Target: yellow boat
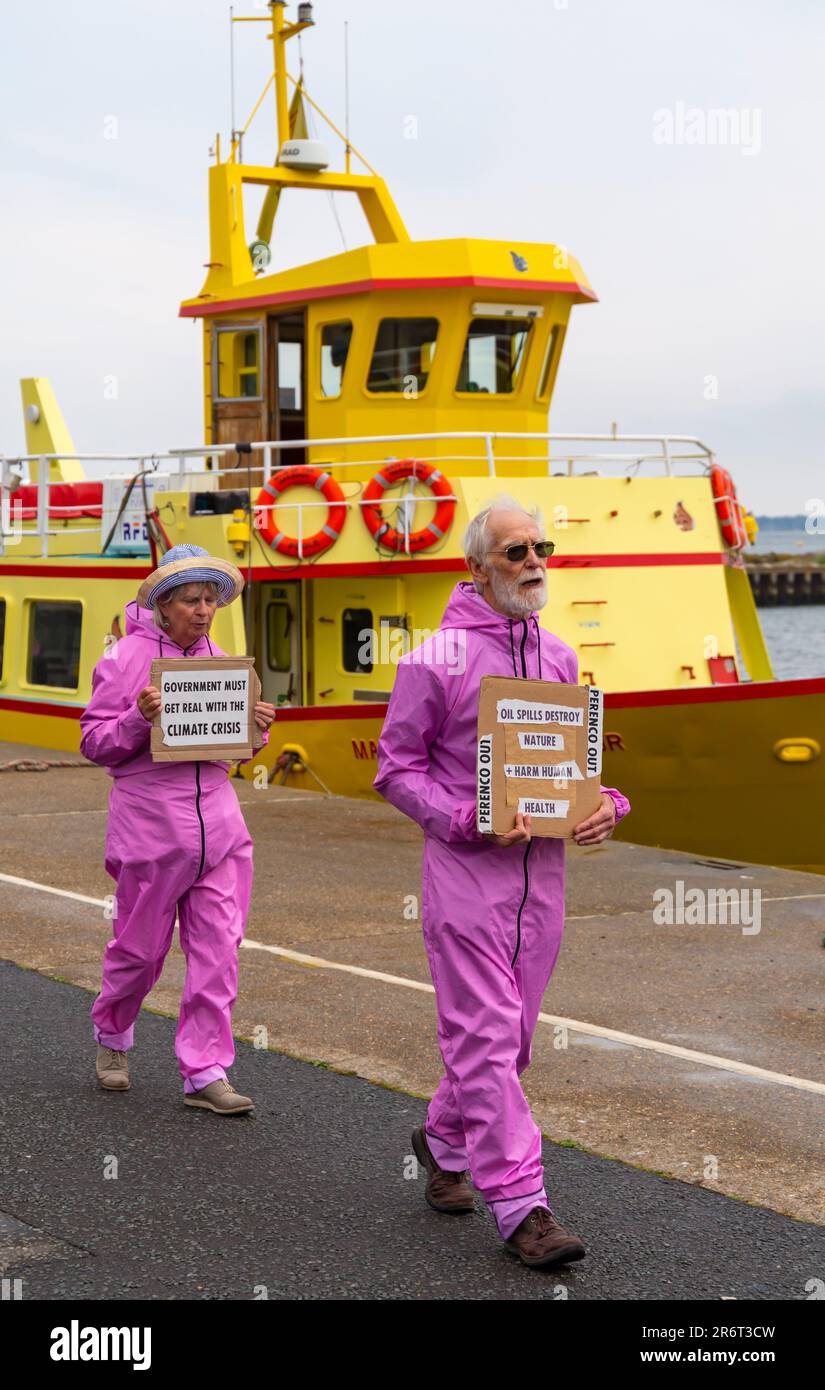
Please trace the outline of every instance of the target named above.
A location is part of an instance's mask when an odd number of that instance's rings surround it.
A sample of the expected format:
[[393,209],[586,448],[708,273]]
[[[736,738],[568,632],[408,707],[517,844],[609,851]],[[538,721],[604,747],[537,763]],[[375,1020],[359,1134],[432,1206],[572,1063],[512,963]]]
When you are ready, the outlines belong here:
[[[189,449],[108,459],[109,478],[88,480],[47,381],[22,382],[28,456],[2,458],[3,535],[0,558],[1,706],[4,739],[75,751],[94,663],[124,628],[124,608],[153,564],[153,547],[189,541],[236,562],[248,578],[245,601],[216,615],[215,638],[228,651],[254,653],[266,697],[280,708],[257,774],[309,789],[370,797],[381,725],[399,655],[434,630],[463,565],[461,535],[466,520],[502,491],[541,508],[552,540],[550,601],[540,620],[578,651],[582,679],[605,689],[604,780],[629,794],[634,810],[622,832],[634,841],[714,856],[825,872],[819,810],[824,803],[825,680],[774,680],[742,558],[745,519],[709,447],[687,436],[564,436],[548,432],[547,417],[571,310],[597,298],[577,260],[562,245],[474,239],[412,241],[385,184],[340,131],[343,168],[333,171],[326,147],[307,134],[307,106],[328,120],[286,68],[286,44],[314,21],[308,4],[291,23],[280,0],[255,21],[270,25],[275,93],[279,152],[274,166],[244,164],[240,131],[223,160],[217,138],[209,179],[211,252],[203,287],[181,304],[180,315],[202,321],[205,439]],[[363,209],[375,243],[278,273],[267,273],[274,220],[283,189],[354,195]],[[264,195],[254,233],[245,200],[256,187]]]

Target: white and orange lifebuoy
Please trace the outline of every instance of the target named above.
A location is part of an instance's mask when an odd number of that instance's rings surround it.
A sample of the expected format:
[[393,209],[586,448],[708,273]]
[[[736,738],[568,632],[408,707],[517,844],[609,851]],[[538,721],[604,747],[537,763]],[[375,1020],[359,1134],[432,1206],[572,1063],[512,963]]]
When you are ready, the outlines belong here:
[[330,504],[324,526],[304,540],[289,536],[277,529],[274,509],[270,506],[262,513],[263,519],[258,529],[272,548],[282,554],[299,559],[313,558],[331,547],[341,534],[346,518],[346,500],[341,488],[328,472],[304,464],[280,469],[272,475],[259,494],[255,504],[256,512],[273,499],[277,502],[290,487],[303,486],[317,489]]
[[731,474],[719,465],[713,464],[710,471],[710,480],[722,536],[729,549],[741,549],[749,542],[742,507],[738,500],[735,486]]
[[[427,548],[443,538],[451,526],[455,511],[456,503],[451,483],[436,466],[420,460],[406,459],[388,463],[371,478],[365,489],[360,503],[365,523],[376,542],[388,550],[398,553],[417,552]],[[392,526],[383,519],[380,501],[387,489],[412,477],[427,484],[438,501],[434,517],[428,525],[408,535]]]

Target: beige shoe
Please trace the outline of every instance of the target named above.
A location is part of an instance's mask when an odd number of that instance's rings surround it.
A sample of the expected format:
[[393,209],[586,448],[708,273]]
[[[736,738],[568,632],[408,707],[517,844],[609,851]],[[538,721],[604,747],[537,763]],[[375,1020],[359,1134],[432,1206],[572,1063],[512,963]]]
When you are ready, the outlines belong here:
[[247,1113],[255,1108],[250,1098],[238,1094],[225,1078],[219,1078],[202,1089],[184,1095],[184,1103],[189,1106],[209,1109],[218,1114],[227,1115]]
[[102,1087],[113,1090],[130,1090],[130,1084],[127,1053],[98,1045],[96,1061],[96,1071],[97,1077]]

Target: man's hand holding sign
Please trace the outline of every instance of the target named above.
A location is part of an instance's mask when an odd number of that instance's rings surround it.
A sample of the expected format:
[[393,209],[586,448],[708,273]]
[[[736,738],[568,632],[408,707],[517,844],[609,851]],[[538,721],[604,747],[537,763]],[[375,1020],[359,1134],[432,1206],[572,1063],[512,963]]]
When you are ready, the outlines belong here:
[[610,835],[615,825],[615,801],[600,785],[602,732],[602,692],[592,687],[536,679],[483,676],[480,682],[477,777],[479,830],[502,848],[528,843],[533,837],[572,838],[580,845],[598,844]]
[[[607,793],[601,793],[601,806],[598,810],[575,827],[572,833],[573,838],[578,845],[587,845],[600,843],[611,835],[616,823],[616,807],[613,798]],[[519,812],[516,816],[515,828],[508,833],[488,836],[499,846],[508,847],[526,843],[531,837],[531,818],[529,814],[524,815]]]

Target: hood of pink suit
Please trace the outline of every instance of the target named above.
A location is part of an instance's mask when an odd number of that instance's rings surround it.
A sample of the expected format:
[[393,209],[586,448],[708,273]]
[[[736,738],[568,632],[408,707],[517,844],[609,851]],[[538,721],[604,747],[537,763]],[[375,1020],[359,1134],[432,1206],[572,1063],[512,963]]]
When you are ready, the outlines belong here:
[[[133,600],[125,605],[125,620],[126,636],[143,638],[151,642],[155,650],[153,655],[158,655],[159,638],[163,637],[163,645],[175,648],[182,653],[184,649],[174,642],[168,635],[154,623],[152,610],[138,607],[137,602]],[[198,638],[196,642],[185,649],[188,655],[210,655],[208,633]],[[217,649],[213,641],[212,649],[217,655]]]
[[[493,609],[483,596],[476,590],[472,581],[460,581],[456,586],[448,602],[441,620],[441,628],[449,627],[471,629],[485,629],[493,639],[498,636],[509,641],[509,631],[512,624],[521,624],[522,618],[509,618]],[[536,616],[535,612],[530,612],[523,615],[532,623]]]
[[[477,679],[484,673],[561,680],[569,679],[567,672],[574,655],[570,648],[546,631],[541,631],[536,611],[528,611],[522,617],[510,618],[494,610],[470,581],[459,581],[447,604],[440,625],[440,632],[463,632],[467,660]],[[549,668],[555,655],[562,663],[555,671]]]

